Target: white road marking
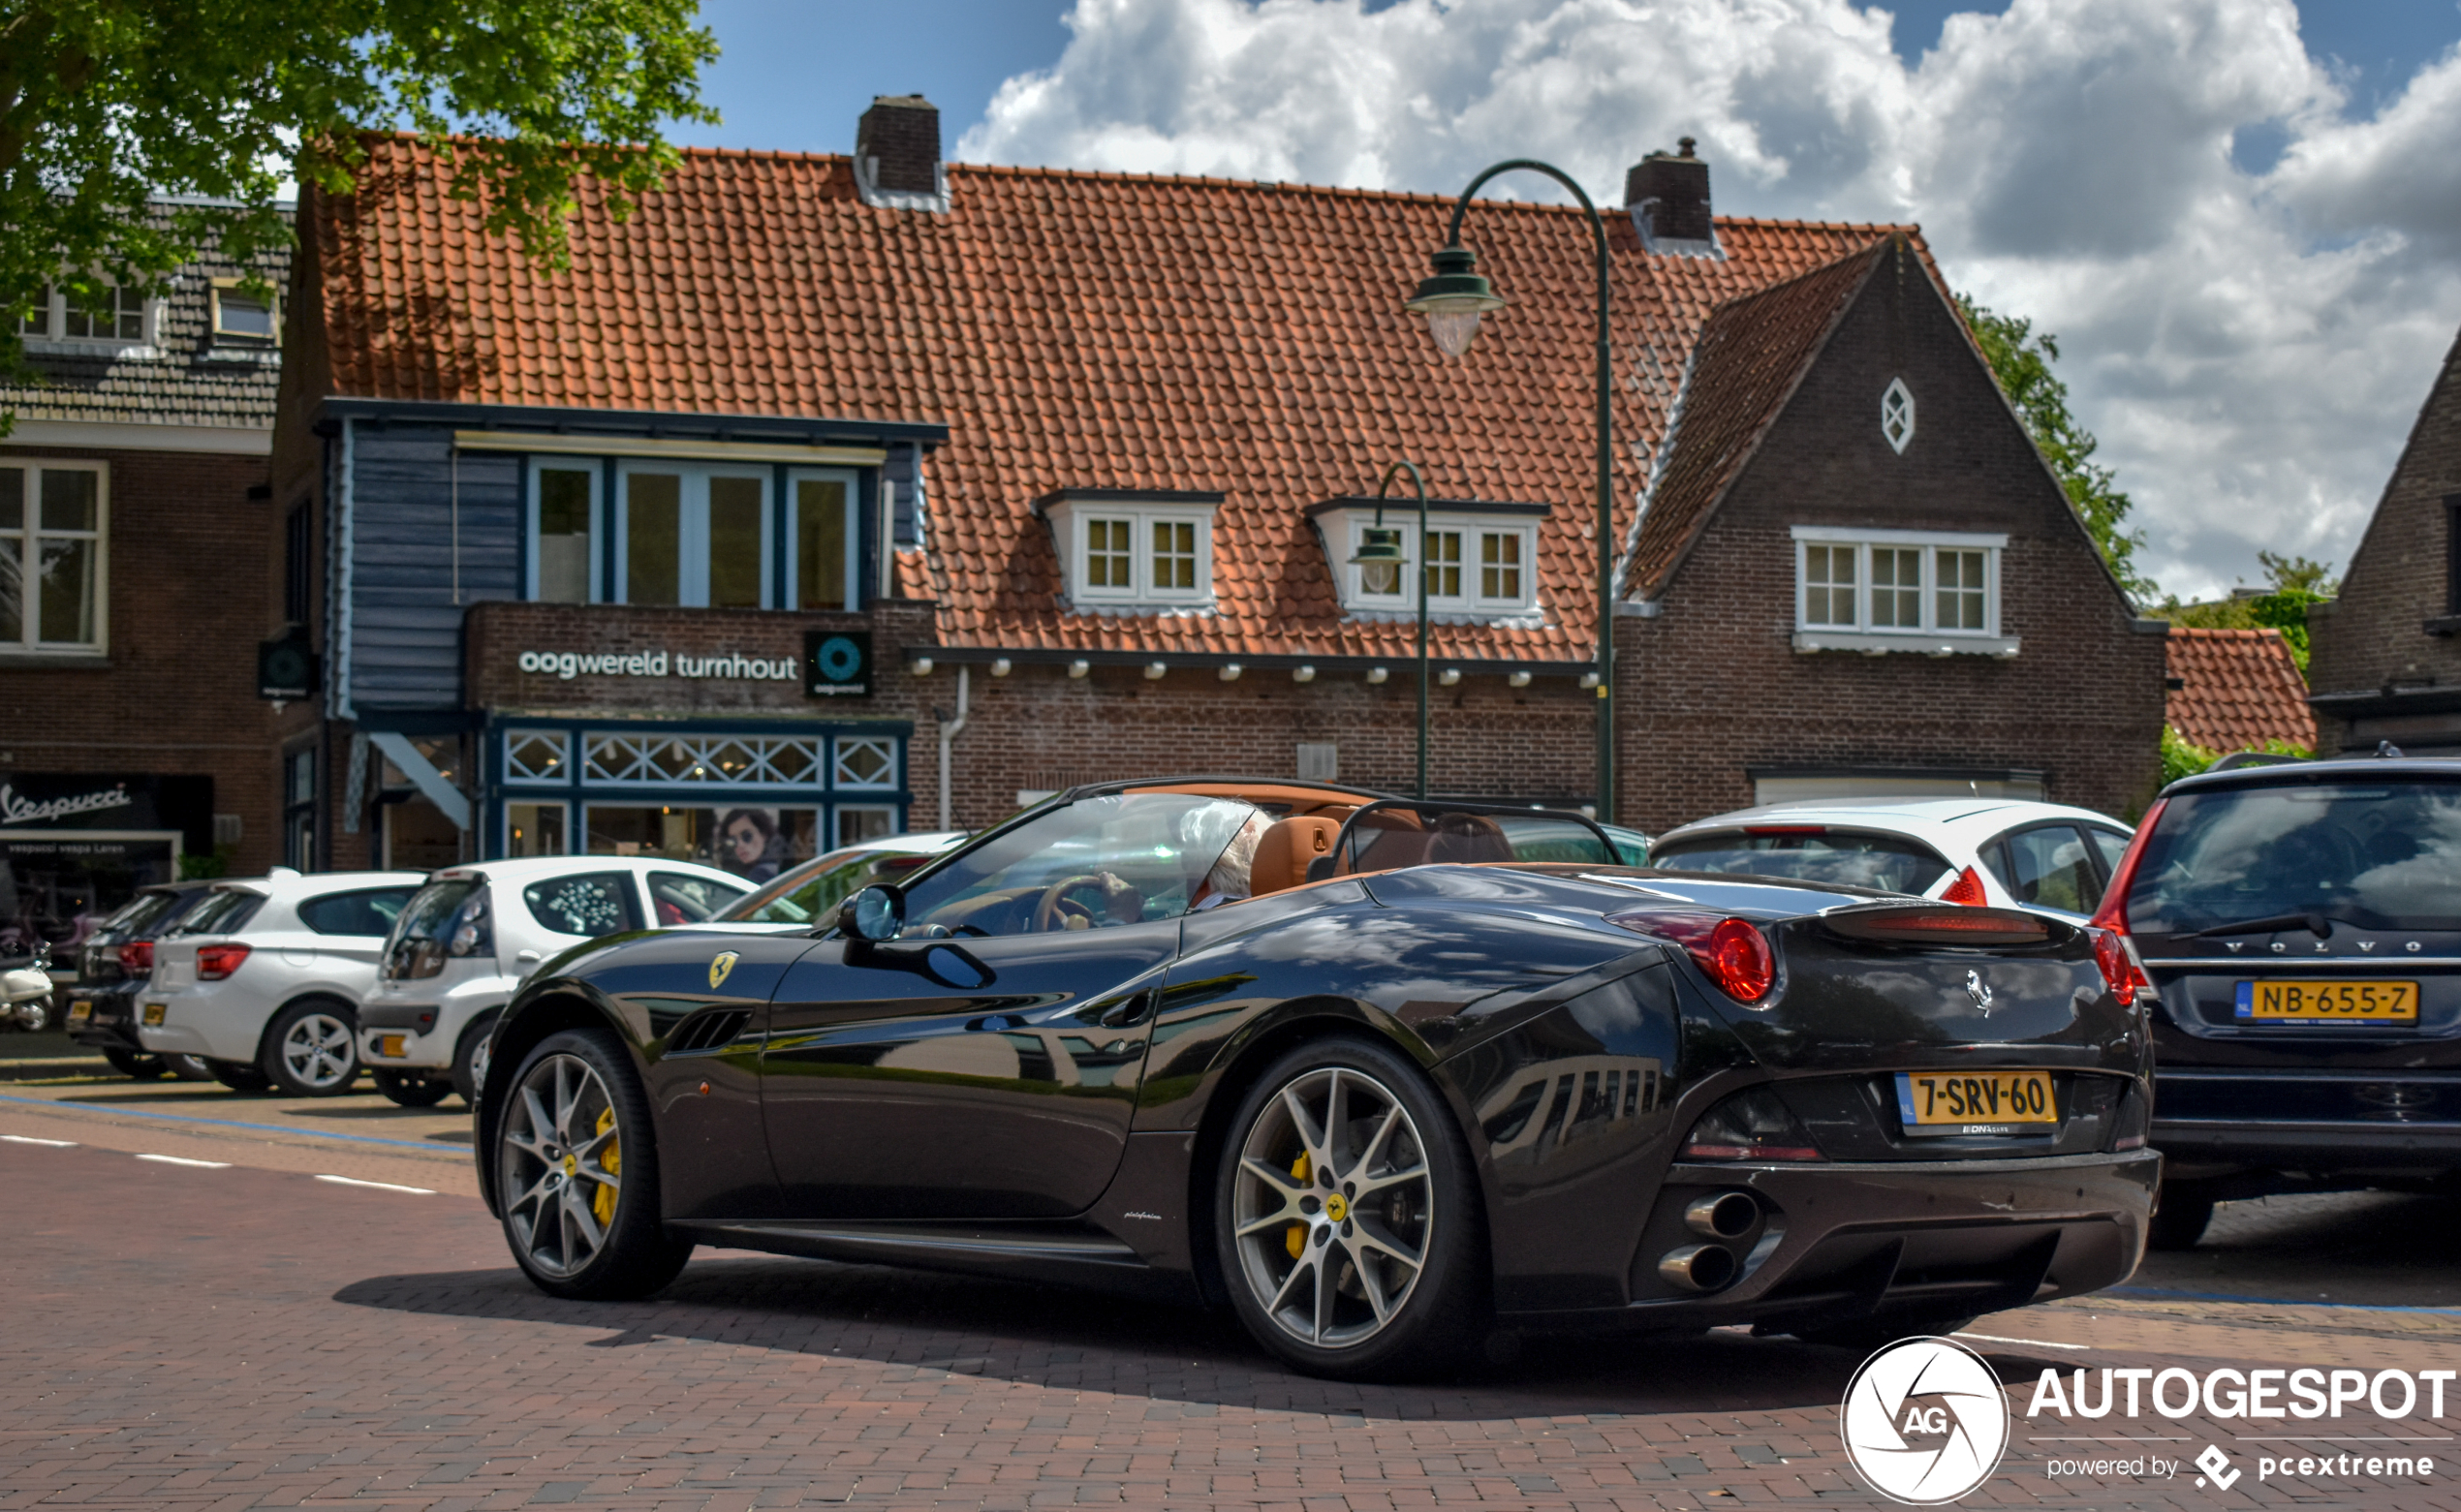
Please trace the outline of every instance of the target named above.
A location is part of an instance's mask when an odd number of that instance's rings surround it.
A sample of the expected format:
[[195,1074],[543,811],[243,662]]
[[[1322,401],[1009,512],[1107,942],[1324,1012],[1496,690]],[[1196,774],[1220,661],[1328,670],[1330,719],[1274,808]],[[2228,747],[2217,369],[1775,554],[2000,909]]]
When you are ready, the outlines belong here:
[[391,1191],[409,1194],[429,1195],[437,1194],[431,1189],[400,1185],[356,1179],[338,1175],[319,1174],[314,1179],[324,1182],[358,1188]]
[[1958,1332],[1951,1337],[2039,1347],[2082,1351],[2096,1347],[2088,1344],[2060,1342],[2005,1337],[1968,1332]]
[[230,1163],[174,1157],[166,1155],[140,1153],[134,1157],[144,1160],[189,1167],[221,1169],[229,1167]]
[[9,1134],[0,1134],[0,1141],[53,1148],[74,1148],[78,1142]]

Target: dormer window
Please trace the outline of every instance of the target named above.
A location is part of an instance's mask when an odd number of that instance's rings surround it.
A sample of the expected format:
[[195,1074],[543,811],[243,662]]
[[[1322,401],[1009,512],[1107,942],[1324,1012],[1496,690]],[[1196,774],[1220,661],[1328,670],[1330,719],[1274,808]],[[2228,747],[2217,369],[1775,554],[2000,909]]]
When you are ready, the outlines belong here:
[[1346,613],[1416,613],[1417,585],[1422,579],[1431,615],[1489,622],[1539,615],[1535,568],[1538,531],[1548,506],[1449,501],[1431,503],[1425,539],[1414,541],[1417,523],[1416,502],[1384,505],[1383,528],[1400,534],[1404,563],[1353,562],[1377,517],[1375,500],[1344,499],[1319,505],[1310,510],[1324,542]]
[[212,309],[213,337],[216,344],[258,346],[273,346],[278,340],[278,306],[271,293],[250,293],[239,279],[223,278],[212,281]]
[[1221,494],[1106,490],[1070,490],[1048,496],[1036,506],[1049,521],[1063,568],[1066,598],[1076,610],[1208,611],[1213,605],[1212,528]]
[[100,300],[90,304],[79,301],[71,290],[52,285],[19,322],[19,337],[32,342],[59,342],[125,348],[148,344],[153,303],[138,291],[114,286],[107,289]]

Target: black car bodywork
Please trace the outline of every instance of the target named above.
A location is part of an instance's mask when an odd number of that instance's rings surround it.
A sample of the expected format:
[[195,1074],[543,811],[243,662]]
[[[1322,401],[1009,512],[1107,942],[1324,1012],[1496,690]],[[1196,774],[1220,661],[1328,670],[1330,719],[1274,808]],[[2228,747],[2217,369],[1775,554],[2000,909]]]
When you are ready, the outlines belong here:
[[[619,1036],[654,1111],[665,1220],[699,1241],[846,1260],[907,1263],[1222,1300],[1211,1194],[1232,1108],[1277,1054],[1331,1034],[1395,1048],[1431,1082],[1474,1157],[1493,1311],[1510,1325],[1686,1329],[1748,1321],[1774,1332],[1931,1323],[2113,1284],[2137,1263],[2161,1162],[2145,1145],[2151,1065],[2142,1018],[2114,1000],[2084,933],[2058,922],[1977,910],[2020,931],[1999,943],[1888,934],[1885,918],[1942,913],[1942,906],[1803,884],[1732,882],[1599,863],[1427,864],[1328,878],[1215,910],[1106,928],[869,942],[833,931],[758,936],[672,931],[596,941],[542,968],[503,1016],[477,1113],[478,1173],[492,1210],[506,1206],[493,1159],[514,1065],[559,1030],[602,1025]],[[2036,1130],[1911,1135],[1900,1122],[1894,1072],[2045,1069],[2057,1093],[2056,1122]],[[1766,939],[1776,979],[1756,1005],[1727,995],[1668,929],[1693,917],[1744,919]],[[1703,1117],[1755,1093],[1810,1145],[1768,1157],[1701,1157]],[[1661,1263],[1704,1242],[1727,1252],[1702,1288]],[[1749,1199],[1704,1226],[1698,1204],[1737,1192]],[[1116,785],[1063,794],[1051,804],[1168,785]]]
[[81,946],[76,983],[66,994],[68,1004],[67,1029],[73,1041],[104,1050],[117,1064],[124,1057],[149,1068],[160,1061],[140,1043],[137,1031],[138,999],[150,979],[148,970],[131,971],[124,960],[123,945],[149,944],[168,932],[216,884],[210,879],[154,885],[141,889],[135,900],[88,937]]
[[[2120,867],[2097,921],[2140,968],[2159,1066],[2154,1141],[2169,1160],[2164,1217],[2168,1242],[2193,1243],[2214,1200],[2302,1188],[2449,1186],[2461,1171],[2461,762],[2429,758],[2362,758],[2235,767],[2168,786]],[[2370,984],[2415,983],[2414,1018],[2407,1022],[2326,1015],[2307,1022],[2260,1020],[2252,1009],[2257,985],[2348,983],[2354,1003]]]

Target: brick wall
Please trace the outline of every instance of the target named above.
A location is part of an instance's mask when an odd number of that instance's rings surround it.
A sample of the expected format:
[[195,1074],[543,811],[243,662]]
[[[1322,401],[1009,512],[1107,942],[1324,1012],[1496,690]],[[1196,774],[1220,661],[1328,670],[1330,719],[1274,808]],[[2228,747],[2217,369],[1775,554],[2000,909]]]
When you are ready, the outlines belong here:
[[[2445,498],[2461,493],[2461,342],[2456,342],[2435,383],[2332,605],[2311,609],[2310,685],[2319,695],[2397,686],[2407,690],[2461,688],[2461,635],[2427,633],[2424,623],[2449,614],[2447,565],[2451,559]],[[2350,728],[2341,719],[2319,717],[2319,754],[2342,749]],[[2418,724],[2396,717],[2393,724],[2371,720],[2369,733],[2407,737]],[[2449,728],[2459,723],[2447,714],[2426,723]]]
[[[1850,311],[1666,591],[1661,618],[1618,621],[1621,818],[1649,831],[1752,803],[1751,767],[2003,767],[2044,769],[2051,799],[2127,816],[2147,802],[2157,783],[2165,642],[2132,631],[2132,613],[1942,299],[1910,258],[1883,265]],[[1795,549],[1788,531],[1798,524],[2003,533],[2001,631],[2023,640],[2017,658],[1793,651]],[[1881,435],[1881,394],[1899,375],[1916,399],[1916,436],[1902,456]]]
[[265,457],[9,445],[0,454],[10,459],[99,459],[109,464],[109,655],[99,663],[67,658],[0,662],[0,767],[44,772],[202,773],[214,778],[215,812],[239,816],[243,827],[236,864],[242,873],[260,872],[278,859],[272,711],[256,696],[256,644],[270,633],[266,608],[276,567],[266,552],[269,504],[245,495],[267,477]]

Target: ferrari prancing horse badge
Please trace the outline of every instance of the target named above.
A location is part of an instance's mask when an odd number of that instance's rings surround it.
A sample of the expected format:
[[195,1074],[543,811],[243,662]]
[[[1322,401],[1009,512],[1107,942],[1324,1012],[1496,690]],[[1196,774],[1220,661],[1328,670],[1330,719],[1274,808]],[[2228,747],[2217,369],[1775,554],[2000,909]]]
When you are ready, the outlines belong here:
[[708,974],[709,987],[713,990],[719,988],[729,975],[739,958],[737,952],[724,951],[715,956],[710,963]]

